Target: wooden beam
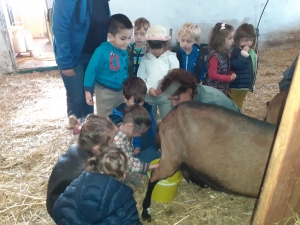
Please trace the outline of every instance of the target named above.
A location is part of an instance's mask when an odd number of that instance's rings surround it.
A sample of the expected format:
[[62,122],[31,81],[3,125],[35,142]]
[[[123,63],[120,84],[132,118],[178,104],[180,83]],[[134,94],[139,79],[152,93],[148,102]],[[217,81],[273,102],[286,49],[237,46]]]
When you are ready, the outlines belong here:
[[295,224],[295,219],[296,215],[300,215],[300,60],[299,58],[294,75],[285,107],[280,125],[274,145],[262,190],[254,216],[252,225],[282,225]]

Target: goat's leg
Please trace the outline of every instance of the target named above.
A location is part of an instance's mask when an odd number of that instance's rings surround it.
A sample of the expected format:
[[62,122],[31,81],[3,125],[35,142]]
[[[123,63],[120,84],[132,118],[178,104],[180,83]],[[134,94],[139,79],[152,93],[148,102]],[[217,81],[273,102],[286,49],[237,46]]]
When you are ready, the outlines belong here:
[[147,190],[146,195],[143,202],[143,207],[142,216],[143,220],[147,220],[147,221],[151,222],[151,216],[149,210],[150,212],[151,199],[152,193],[155,186],[158,182],[158,180],[153,182],[152,181],[151,183],[149,178],[148,186]]

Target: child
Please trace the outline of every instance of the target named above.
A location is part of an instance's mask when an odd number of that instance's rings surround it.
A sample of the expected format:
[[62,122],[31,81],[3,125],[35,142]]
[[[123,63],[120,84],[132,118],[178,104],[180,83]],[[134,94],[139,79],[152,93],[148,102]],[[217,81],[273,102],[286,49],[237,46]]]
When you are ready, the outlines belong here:
[[109,224],[140,225],[138,213],[136,206],[136,202],[133,196],[133,190],[128,186],[121,182],[124,180],[127,163],[127,158],[125,154],[121,149],[114,147],[105,147],[100,154],[93,157],[88,160],[88,166],[87,171],[83,172],[79,177],[72,182],[58,198],[53,208],[53,218],[57,225],[74,224]]
[[140,152],[134,156],[144,162],[148,163],[155,159],[160,158],[161,154],[154,146],[154,142],[156,122],[155,121],[152,112],[152,108],[145,100],[147,89],[145,82],[141,78],[137,77],[130,77],[124,81],[123,86],[123,99],[125,103],[123,103],[113,110],[113,114],[118,115],[123,118],[124,110],[128,107],[126,106],[131,106],[135,104],[138,104],[144,107],[148,112],[152,120],[152,124],[150,128],[141,135],[141,137],[133,137],[133,146],[136,152]]
[[95,88],[97,112],[98,115],[107,115],[111,113],[114,107],[115,107],[122,103],[122,83],[128,76],[128,55],[126,50],[128,45],[130,42],[132,34],[132,23],[124,14],[114,14],[109,20],[109,24],[108,37],[110,41],[102,43],[95,51],[88,65],[84,79],[85,97],[88,105],[94,105],[91,92],[94,90],[94,83],[96,83]]
[[147,31],[150,26],[150,24],[148,20],[142,17],[135,20],[134,25],[134,43],[130,44],[127,49],[129,58],[129,67],[128,72],[130,77],[134,76],[136,77],[140,62],[145,53],[146,49],[146,35]]
[[217,23],[213,29],[212,32],[209,43],[211,50],[208,55],[207,63],[208,71],[208,75],[205,79],[203,83],[204,84],[218,89],[227,95],[229,87],[229,82],[233,81],[236,77],[236,74],[230,71],[230,57],[229,52],[231,47],[233,43],[233,39],[234,31],[232,26],[228,24],[222,23]]
[[[190,23],[186,23],[179,29],[178,34],[179,46],[173,47],[172,52],[176,52],[176,55],[179,61],[181,69],[186,70],[194,74],[196,78],[198,83],[200,83],[204,80],[204,76],[206,72],[205,54],[207,53],[208,45],[201,45],[201,48],[198,44],[200,40],[200,36],[201,32],[199,26],[193,23],[189,22]],[[205,46],[205,48],[202,47]]]
[[257,59],[255,51],[253,49],[255,45],[255,41],[256,37],[255,30],[254,26],[250,24],[244,23],[238,28],[234,36],[234,45],[233,50],[231,56],[231,69],[235,72],[237,76],[235,80],[230,83],[230,92],[228,93],[231,99],[242,109],[243,103],[248,91],[253,91],[253,87],[254,87],[257,70]]
[[127,180],[132,182],[135,185],[139,184],[140,180],[137,175],[141,173],[146,174],[149,169],[154,169],[159,165],[151,165],[147,163],[141,161],[137,158],[133,157],[140,152],[133,148],[131,139],[134,137],[139,137],[143,133],[148,130],[151,125],[151,118],[149,114],[146,109],[142,106],[138,105],[134,105],[126,108],[124,112],[123,122],[121,123],[117,132],[114,138],[114,142],[116,146],[121,148],[126,154],[128,158],[128,171],[127,169],[128,178]]
[[168,51],[169,41],[171,37],[167,35],[167,29],[160,25],[156,25],[150,27],[147,32],[147,36],[146,40],[149,45],[150,52],[146,53],[141,62],[139,68],[138,73],[138,77],[141,77],[145,82],[147,86],[147,92],[145,100],[152,106],[152,111],[155,119],[157,119],[157,107],[159,108],[160,114],[161,119],[163,119],[171,109],[171,105],[167,98],[163,95],[158,95],[157,89],[158,81],[162,79],[168,72],[170,70],[175,68],[179,68],[179,62],[177,58],[175,53]]
[[[47,197],[46,204],[48,213],[52,218],[52,209],[55,202],[60,194],[64,192],[65,188],[75,179],[82,173],[86,166],[86,162],[88,158],[98,153],[103,147],[108,146],[113,144],[113,139],[116,133],[116,128],[113,123],[108,120],[107,118],[99,116],[93,114],[89,114],[83,124],[82,124],[77,120],[75,132],[79,132],[77,143],[71,145],[69,149],[60,157],[54,167],[49,179],[47,191]],[[70,125],[73,125],[74,118],[70,117]]]

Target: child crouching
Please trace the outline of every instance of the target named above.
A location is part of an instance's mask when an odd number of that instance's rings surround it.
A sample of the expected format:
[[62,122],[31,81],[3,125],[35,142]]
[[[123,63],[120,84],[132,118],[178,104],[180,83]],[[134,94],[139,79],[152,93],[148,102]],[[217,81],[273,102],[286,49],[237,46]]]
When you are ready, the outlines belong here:
[[140,223],[136,206],[136,202],[133,196],[133,190],[128,186],[121,182],[124,180],[127,167],[127,156],[121,149],[114,147],[105,147],[100,153],[100,154],[89,159],[87,171],[83,172],[77,179],[73,181],[59,197],[56,202],[53,208],[53,216],[54,220],[58,225],[65,224],[117,224],[140,225]]
[[114,139],[114,142],[116,146],[121,148],[126,154],[128,158],[128,164],[127,175],[128,173],[127,181],[132,183],[136,185],[140,183],[140,180],[138,174],[146,174],[150,168],[150,170],[158,167],[158,165],[151,165],[140,160],[133,156],[139,152],[135,152],[132,142],[132,138],[141,136],[142,134],[150,128],[151,124],[151,118],[149,114],[146,109],[142,106],[138,105],[134,105],[126,108],[124,112],[123,122],[121,123]]

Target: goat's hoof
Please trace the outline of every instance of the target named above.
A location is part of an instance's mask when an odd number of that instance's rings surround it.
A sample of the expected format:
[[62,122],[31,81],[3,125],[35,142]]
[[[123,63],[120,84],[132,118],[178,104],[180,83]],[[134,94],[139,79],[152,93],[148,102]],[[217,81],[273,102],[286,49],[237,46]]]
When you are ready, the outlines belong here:
[[144,221],[152,222],[151,221],[151,215],[149,214],[147,209],[143,209],[142,213],[142,217]]

